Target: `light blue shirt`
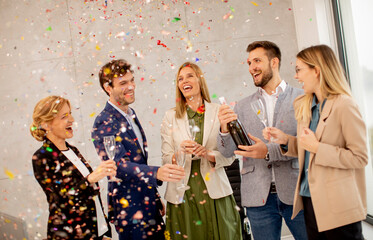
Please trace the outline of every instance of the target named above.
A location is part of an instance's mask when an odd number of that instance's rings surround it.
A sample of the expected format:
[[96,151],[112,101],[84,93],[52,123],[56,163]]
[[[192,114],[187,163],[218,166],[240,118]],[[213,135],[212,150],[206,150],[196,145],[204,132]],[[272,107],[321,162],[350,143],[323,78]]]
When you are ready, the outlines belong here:
[[[306,197],[311,197],[310,190],[309,191],[308,173],[309,161],[310,153],[309,151],[305,151],[305,158],[304,167],[302,173],[300,189],[300,195]],[[316,95],[314,95],[313,100],[311,105],[311,109],[312,115],[309,127],[313,132],[316,132],[316,129],[319,122],[320,116],[320,103],[316,103],[317,101]],[[322,102],[321,111],[326,101],[326,99]]]

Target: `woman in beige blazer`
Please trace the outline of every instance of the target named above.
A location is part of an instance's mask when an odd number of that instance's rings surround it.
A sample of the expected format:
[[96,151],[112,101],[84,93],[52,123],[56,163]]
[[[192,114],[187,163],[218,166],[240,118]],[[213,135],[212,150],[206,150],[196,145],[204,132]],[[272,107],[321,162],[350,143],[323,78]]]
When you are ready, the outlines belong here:
[[[219,132],[220,124],[217,116],[219,104],[211,103],[206,83],[201,70],[197,65],[187,62],[179,68],[176,80],[176,107],[167,111],[164,117],[161,130],[162,144],[162,156],[163,164],[172,163],[176,164],[175,157],[175,152],[183,151],[186,159],[185,168],[186,176],[184,180],[189,189],[180,187],[183,182],[168,183],[165,195],[167,201],[166,222],[166,234],[170,234],[171,239],[215,239],[241,239],[241,230],[240,219],[229,181],[223,167],[233,164],[234,158],[224,158],[217,148],[217,136]],[[193,142],[188,119],[194,119],[198,130]]]
[[294,102],[295,115],[298,122],[297,137],[287,135],[275,128],[271,128],[263,130],[263,135],[267,140],[271,136],[276,139],[275,142],[280,143],[284,154],[291,156],[298,156],[300,169],[295,195],[293,217],[302,209],[304,209],[304,215],[309,239],[364,239],[362,233],[361,220],[365,219],[367,213],[366,198],[365,173],[364,168],[368,163],[366,136],[366,128],[357,105],[351,96],[351,92],[340,64],[331,49],[324,45],[308,47],[297,54],[295,78],[302,84],[305,94],[297,98]]

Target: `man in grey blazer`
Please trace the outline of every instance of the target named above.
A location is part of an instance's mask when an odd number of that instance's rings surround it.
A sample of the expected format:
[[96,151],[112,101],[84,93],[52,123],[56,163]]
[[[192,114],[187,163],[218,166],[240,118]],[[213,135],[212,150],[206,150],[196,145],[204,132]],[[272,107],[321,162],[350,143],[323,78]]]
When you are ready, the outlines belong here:
[[[247,49],[249,53],[248,62],[250,72],[258,91],[238,102],[233,110],[226,105],[222,105],[219,110],[219,118],[221,126],[221,132],[218,136],[218,150],[226,157],[231,157],[235,154],[243,156],[242,181],[241,186],[242,206],[246,207],[247,215],[250,221],[254,240],[278,240],[281,236],[282,219],[284,219],[295,239],[307,239],[303,213],[299,213],[295,219],[291,220],[293,202],[296,183],[299,170],[298,159],[281,155],[279,144],[264,141],[262,133],[265,126],[251,107],[251,103],[259,99],[263,102],[269,125],[280,129],[286,133],[295,136],[297,124],[294,115],[293,100],[304,92],[300,89],[294,88],[281,79],[279,72],[281,57],[281,52],[277,45],[268,41],[258,41],[250,44]],[[241,146],[237,149],[228,131],[227,123],[238,118],[255,144],[251,146]]]

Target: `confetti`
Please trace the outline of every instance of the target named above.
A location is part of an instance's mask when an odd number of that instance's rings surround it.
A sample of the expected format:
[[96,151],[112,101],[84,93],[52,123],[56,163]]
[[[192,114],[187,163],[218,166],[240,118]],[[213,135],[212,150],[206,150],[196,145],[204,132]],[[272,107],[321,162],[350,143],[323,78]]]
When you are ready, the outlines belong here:
[[217,94],[212,94],[212,99],[216,99],[217,98]]
[[258,110],[257,114],[258,116],[261,112],[261,110]]
[[97,114],[94,112],[93,112],[89,115],[89,117],[93,117]]
[[4,170],[6,175],[8,176],[10,180],[13,180],[14,178],[14,174],[9,170],[5,168]]
[[46,27],[46,31],[52,31],[52,29],[50,25],[47,29]]
[[101,50],[101,49],[98,44],[97,46],[96,44],[95,49],[97,50]]
[[210,173],[208,172],[205,176],[205,180],[208,181],[210,181]]
[[251,1],[251,2],[254,6],[258,6],[259,5],[255,2]]
[[173,22],[177,22],[181,20],[180,18],[176,17],[171,21]]
[[123,205],[122,206],[123,208],[127,208],[129,205],[128,200],[124,198],[121,198],[119,202],[121,202],[119,203]]

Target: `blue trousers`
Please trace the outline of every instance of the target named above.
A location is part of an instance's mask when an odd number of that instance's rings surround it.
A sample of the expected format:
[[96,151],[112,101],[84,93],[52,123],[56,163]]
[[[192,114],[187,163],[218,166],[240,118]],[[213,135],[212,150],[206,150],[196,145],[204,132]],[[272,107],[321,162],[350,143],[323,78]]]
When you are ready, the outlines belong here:
[[287,226],[295,239],[296,240],[307,240],[307,235],[303,211],[301,211],[292,221],[291,219],[293,206],[281,202],[276,193],[269,193],[267,201],[265,205],[260,207],[246,207],[248,217],[251,225],[251,229],[253,236],[255,240],[280,240],[281,236],[282,220],[284,219]]

